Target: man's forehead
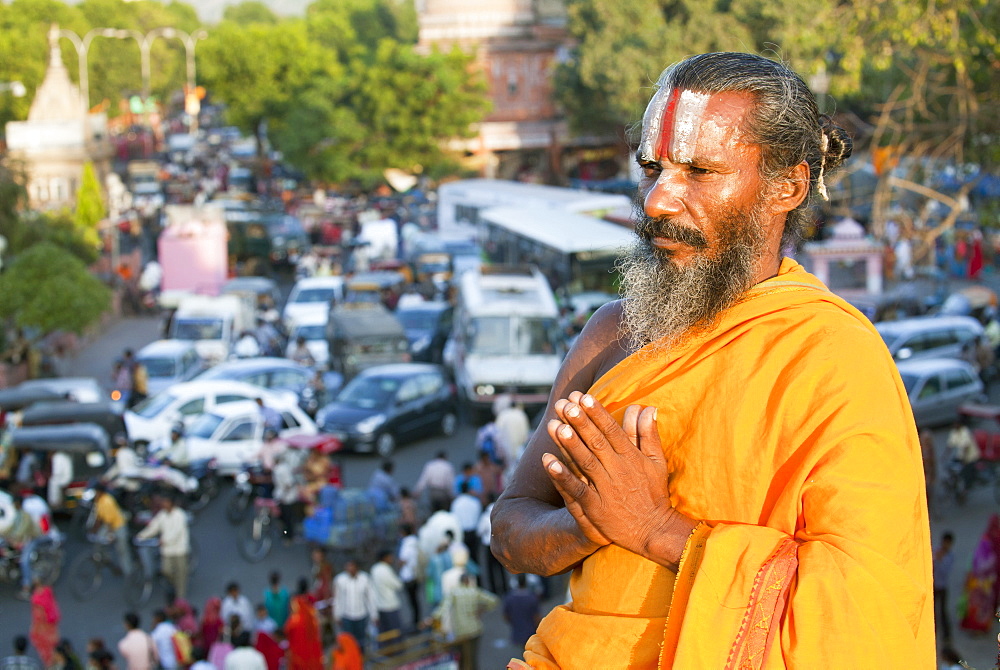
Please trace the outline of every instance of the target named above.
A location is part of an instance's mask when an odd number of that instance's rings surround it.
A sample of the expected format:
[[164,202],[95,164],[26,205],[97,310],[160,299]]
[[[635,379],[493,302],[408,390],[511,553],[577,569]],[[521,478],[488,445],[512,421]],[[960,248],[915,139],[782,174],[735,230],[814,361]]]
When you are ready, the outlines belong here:
[[643,117],[642,134],[638,153],[639,159],[655,161],[666,158],[675,163],[690,163],[693,159],[699,136],[706,119],[719,111],[723,96],[714,96],[710,93],[675,87],[664,87],[659,89],[650,101]]

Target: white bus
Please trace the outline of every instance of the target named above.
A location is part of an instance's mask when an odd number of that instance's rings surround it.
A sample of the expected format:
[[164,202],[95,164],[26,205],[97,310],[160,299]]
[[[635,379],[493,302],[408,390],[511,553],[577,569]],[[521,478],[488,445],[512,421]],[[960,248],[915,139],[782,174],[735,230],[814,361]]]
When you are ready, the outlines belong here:
[[438,228],[441,234],[451,236],[474,236],[480,220],[480,212],[495,207],[517,206],[522,208],[588,214],[601,218],[605,213],[621,211],[630,207],[632,201],[626,196],[559,187],[500,180],[480,179],[452,181],[441,185],[437,193],[437,210]]
[[488,420],[497,395],[508,393],[531,409],[544,407],[565,352],[565,339],[560,329],[556,301],[547,281],[538,270],[492,266],[464,273],[461,277],[452,338],[448,357],[454,368],[456,382],[464,399],[469,405],[474,420]]
[[562,297],[597,292],[616,295],[618,291],[618,277],[613,265],[623,249],[633,241],[634,235],[629,228],[584,214],[527,207],[499,207],[480,212],[477,239],[489,261],[496,264],[536,266],[546,275],[552,288]]

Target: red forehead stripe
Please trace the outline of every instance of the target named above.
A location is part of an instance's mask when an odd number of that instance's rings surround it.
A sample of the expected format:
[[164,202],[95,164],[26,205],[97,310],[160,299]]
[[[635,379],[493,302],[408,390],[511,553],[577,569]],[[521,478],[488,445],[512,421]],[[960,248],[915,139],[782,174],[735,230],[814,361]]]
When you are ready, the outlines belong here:
[[657,150],[657,159],[670,155],[670,147],[672,139],[676,110],[677,104],[681,91],[680,87],[676,87],[671,90],[667,105],[662,117],[662,123],[660,131],[660,140]]

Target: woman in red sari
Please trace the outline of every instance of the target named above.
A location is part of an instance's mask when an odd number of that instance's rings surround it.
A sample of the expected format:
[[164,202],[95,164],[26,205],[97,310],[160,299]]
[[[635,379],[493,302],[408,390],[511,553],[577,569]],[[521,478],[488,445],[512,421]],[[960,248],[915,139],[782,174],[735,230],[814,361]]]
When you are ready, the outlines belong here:
[[966,593],[967,605],[965,614],[960,624],[963,629],[976,632],[988,632],[992,626],[995,614],[1000,603],[1000,515],[994,514],[989,521],[987,529],[979,543],[974,554],[972,566],[966,581]]
[[363,655],[356,639],[350,633],[342,632],[336,637],[336,646],[331,653],[331,661],[330,670],[363,670]]
[[53,664],[55,648],[60,639],[58,625],[61,617],[60,612],[51,588],[36,579],[30,600],[32,612],[31,624],[29,636],[32,643],[39,655],[44,667],[48,667]]
[[291,613],[285,625],[285,632],[288,645],[288,661],[287,670],[322,670],[323,653],[318,618],[315,609],[311,603],[308,595],[298,594],[291,601]]
[[221,633],[224,623],[221,618],[221,599],[218,597],[211,597],[206,601],[202,615],[199,634],[199,643],[204,649],[209,650],[218,639]]

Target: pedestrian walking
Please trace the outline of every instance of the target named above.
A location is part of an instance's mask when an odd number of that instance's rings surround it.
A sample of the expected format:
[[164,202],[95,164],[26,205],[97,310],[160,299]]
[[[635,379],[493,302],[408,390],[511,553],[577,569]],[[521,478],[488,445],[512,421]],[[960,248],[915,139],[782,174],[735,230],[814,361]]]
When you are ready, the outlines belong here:
[[459,493],[452,502],[450,510],[458,520],[462,531],[462,539],[468,550],[470,559],[476,565],[480,564],[479,551],[479,537],[477,530],[483,508],[481,501],[472,491],[468,481],[460,483]]
[[404,583],[393,566],[394,556],[393,551],[383,550],[377,562],[372,566],[371,574],[378,620],[378,629],[381,634],[391,631],[402,631],[401,602],[400,596],[404,590]]
[[937,474],[937,468],[936,449],[933,432],[931,429],[924,427],[919,432],[919,437],[925,481],[927,503],[929,511],[933,514],[936,508],[936,495],[935,497]]
[[251,633],[245,630],[238,633],[233,643],[235,648],[225,657],[224,670],[268,670],[264,656],[251,646]]
[[513,645],[520,649],[524,648],[529,638],[533,635],[540,620],[540,598],[528,585],[526,575],[519,573],[516,577],[516,587],[503,596],[502,603],[504,619],[510,626],[510,640]]
[[27,637],[23,635],[16,635],[13,640],[13,654],[3,657],[0,661],[0,670],[42,670],[42,666],[34,659],[27,655],[28,643]]
[[134,612],[127,612],[123,617],[123,622],[126,629],[126,635],[117,643],[118,650],[125,663],[125,670],[151,670],[159,664],[159,655],[155,644],[151,636],[141,629],[139,615]]
[[933,555],[933,567],[934,601],[938,620],[937,625],[938,630],[942,632],[945,646],[950,646],[952,631],[948,598],[948,590],[955,559],[954,550],[954,536],[949,530],[942,534],[941,540]]
[[482,615],[499,604],[499,598],[475,585],[473,576],[467,573],[462,577],[460,585],[449,593],[434,612],[433,618],[439,621],[447,610],[451,624],[450,639],[460,644],[460,670],[476,670],[478,666],[478,653],[479,641],[483,631]]
[[405,523],[401,527],[401,533],[402,537],[397,554],[400,564],[399,574],[404,583],[404,587],[413,617],[413,629],[417,628],[421,620],[420,611],[420,600],[418,595],[420,586],[420,552],[419,541],[412,525]]
[[160,542],[159,551],[161,559],[161,570],[173,587],[176,597],[186,599],[190,548],[188,518],[185,512],[176,505],[172,495],[163,497],[163,506],[151,520],[147,526],[137,533],[136,538],[142,540],[159,537]]
[[483,553],[484,561],[482,572],[482,581],[484,586],[488,586],[489,590],[495,594],[502,597],[508,591],[507,575],[503,566],[491,551],[492,525],[491,516],[496,498],[493,497],[480,516],[477,526],[477,534],[484,549]]
[[49,668],[53,662],[55,648],[60,639],[59,630],[59,625],[61,614],[53,592],[50,586],[43,584],[36,576],[30,600],[31,606],[31,625],[29,633],[29,638],[39,656],[44,667]]
[[998,610],[1000,592],[1000,515],[993,514],[988,523],[987,528],[975,551],[971,568],[966,579],[965,592],[967,605],[965,614],[960,624],[964,630],[975,632],[987,632],[991,629]]
[[454,468],[448,460],[446,452],[440,450],[434,458],[424,465],[414,488],[414,492],[418,497],[426,491],[430,504],[432,513],[441,510],[447,510],[452,500],[456,476]]
[[334,612],[339,629],[352,634],[363,650],[367,647],[367,629],[370,621],[378,625],[378,610],[376,605],[374,587],[370,576],[359,568],[357,561],[350,559],[345,565],[345,570],[337,575],[334,584]]
[[269,586],[264,593],[264,604],[268,614],[274,621],[278,629],[283,629],[290,612],[290,596],[288,590],[281,585],[281,576],[279,571],[272,571],[269,576]]
[[285,627],[285,633],[288,645],[287,670],[322,670],[322,658],[323,654],[318,615],[307,594],[301,593],[292,598],[291,604],[291,613]]
[[223,620],[228,622],[233,615],[238,616],[242,630],[252,631],[255,617],[253,605],[247,596],[241,593],[240,585],[237,582],[233,581],[226,586],[226,594],[222,601],[221,610],[221,616]]
[[158,655],[160,667],[164,670],[172,670],[179,667],[174,645],[174,636],[178,630],[162,608],[153,613],[153,627],[150,633]]

